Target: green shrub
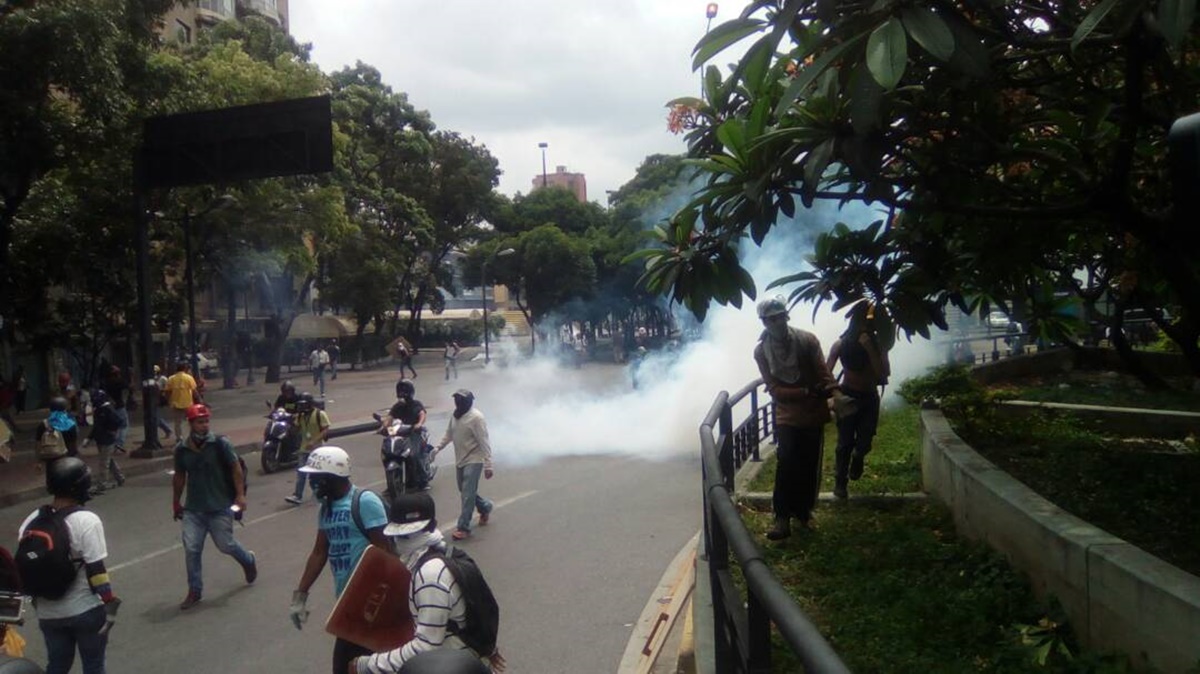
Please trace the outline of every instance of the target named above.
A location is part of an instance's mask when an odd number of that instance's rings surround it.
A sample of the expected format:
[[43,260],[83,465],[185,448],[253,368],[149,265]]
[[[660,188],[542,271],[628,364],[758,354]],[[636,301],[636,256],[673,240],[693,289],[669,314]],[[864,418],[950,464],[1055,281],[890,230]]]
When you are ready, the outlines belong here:
[[904,381],[897,390],[898,395],[911,405],[920,405],[926,401],[935,400],[945,401],[946,399],[967,396],[983,396],[984,389],[971,376],[967,367],[952,364],[935,367],[927,374]]

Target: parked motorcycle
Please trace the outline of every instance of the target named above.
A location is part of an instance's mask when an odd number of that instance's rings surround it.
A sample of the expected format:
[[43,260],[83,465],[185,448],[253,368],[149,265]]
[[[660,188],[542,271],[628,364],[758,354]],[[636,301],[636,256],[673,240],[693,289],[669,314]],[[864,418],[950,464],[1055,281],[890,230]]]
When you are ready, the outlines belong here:
[[[433,464],[433,447],[425,441],[425,436],[421,431],[394,418],[387,427],[379,431],[384,437],[381,444],[381,458],[384,467],[387,493],[391,495],[403,494],[406,490],[406,472],[413,461],[420,461],[429,482],[433,480],[437,471],[437,466]],[[412,456],[414,446],[419,447],[418,457]],[[382,416],[376,413],[372,416],[378,421],[382,421]]]
[[297,465],[301,439],[295,425],[295,416],[282,408],[273,409],[267,416],[268,422],[264,430],[261,452],[261,464],[263,472],[267,474],[286,468],[293,468]]

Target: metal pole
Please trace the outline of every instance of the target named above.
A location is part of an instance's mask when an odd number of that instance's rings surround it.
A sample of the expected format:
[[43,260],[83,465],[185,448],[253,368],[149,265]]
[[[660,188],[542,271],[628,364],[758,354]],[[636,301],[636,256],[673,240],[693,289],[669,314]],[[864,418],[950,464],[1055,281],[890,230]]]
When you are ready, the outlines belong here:
[[247,356],[248,362],[247,385],[251,385],[255,383],[253,353],[253,336],[250,330],[249,307],[249,286],[244,296],[244,314],[248,339],[248,349]]
[[490,364],[489,337],[488,308],[487,297],[487,278],[486,274],[487,260],[485,257],[482,265],[481,274],[481,292],[483,300],[483,335],[485,351],[485,365]]
[[546,148],[548,147],[548,143],[540,141],[539,146],[542,151],[543,184],[543,188],[547,187],[548,182],[547,177],[546,152]]
[[197,350],[196,323],[194,289],[193,262],[191,224],[192,217],[190,213],[185,211],[183,218],[183,226],[185,243],[186,287],[189,309],[188,346],[189,350],[189,362],[193,376],[200,377],[199,360]]
[[131,452],[131,456],[141,458],[153,458],[162,448],[158,439],[157,417],[158,403],[152,365],[152,328],[149,284],[149,234],[144,202],[144,179],[140,151],[134,156],[135,259],[136,263],[139,340],[139,366],[142,385],[144,438],[141,446]]

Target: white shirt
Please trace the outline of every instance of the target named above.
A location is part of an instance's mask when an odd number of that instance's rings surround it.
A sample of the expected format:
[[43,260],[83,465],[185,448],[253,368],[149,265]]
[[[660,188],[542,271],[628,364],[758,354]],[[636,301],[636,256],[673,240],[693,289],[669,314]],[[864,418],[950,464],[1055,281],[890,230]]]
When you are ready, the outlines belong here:
[[[53,619],[74,617],[101,605],[103,601],[91,590],[83,564],[104,560],[107,556],[106,541],[101,519],[92,511],[80,510],[69,514],[65,519],[69,532],[71,558],[82,562],[74,580],[64,596],[56,600],[35,597],[35,605],[39,619]],[[19,537],[23,535],[26,529],[37,515],[36,510],[25,519],[19,530]]]
[[323,349],[317,349],[312,351],[309,358],[310,360],[310,369],[316,369],[321,365],[325,365],[329,364],[329,357],[327,352]]

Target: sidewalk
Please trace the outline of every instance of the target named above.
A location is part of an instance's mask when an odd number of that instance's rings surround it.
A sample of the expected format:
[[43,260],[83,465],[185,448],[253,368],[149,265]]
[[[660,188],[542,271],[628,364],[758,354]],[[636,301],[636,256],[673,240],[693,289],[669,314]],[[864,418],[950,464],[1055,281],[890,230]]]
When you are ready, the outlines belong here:
[[[255,384],[246,384],[246,370],[238,372],[237,388],[223,389],[220,377],[206,379],[206,400],[212,410],[212,427],[214,432],[228,436],[240,454],[257,451],[264,427],[268,406],[265,401],[274,401],[279,392],[279,383],[264,383],[265,369],[255,369]],[[326,375],[326,409],[334,429],[371,420],[371,413],[387,408],[394,401],[394,384],[399,378],[398,363],[385,359],[366,369],[347,370],[345,366],[340,367],[337,381]],[[0,507],[45,497],[44,477],[34,455],[34,439],[37,427],[48,415],[47,409],[35,409],[17,416],[16,440],[11,462],[0,465]],[[153,458],[135,458],[128,454],[118,454],[116,458],[125,474],[130,477],[171,469],[171,451],[177,439],[163,440],[160,434],[160,442],[165,449]],[[418,386],[426,381],[442,383],[442,353],[420,353],[413,361],[419,374]],[[131,414],[125,449],[130,452],[141,446],[144,438],[141,406]],[[309,373],[297,369],[289,374],[285,366],[280,379],[292,379],[298,391],[308,391],[319,397]],[[468,360],[473,353],[469,349],[459,361],[460,372],[482,367],[482,363]],[[80,457],[94,467],[99,458],[93,445],[80,451]],[[423,396],[432,413],[450,405],[434,396]],[[256,475],[260,469],[252,466],[251,472]],[[169,412],[164,408],[159,408],[160,414]],[[84,429],[80,443],[88,432]]]

